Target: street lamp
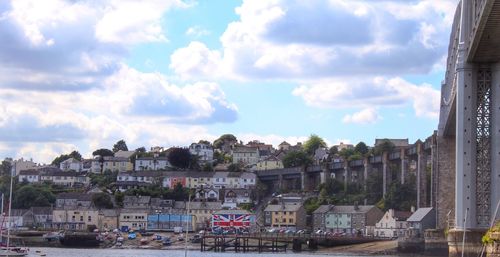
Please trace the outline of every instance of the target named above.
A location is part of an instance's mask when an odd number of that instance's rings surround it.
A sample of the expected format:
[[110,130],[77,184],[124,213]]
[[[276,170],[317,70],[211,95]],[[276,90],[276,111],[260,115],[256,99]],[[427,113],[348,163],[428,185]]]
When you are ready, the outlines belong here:
[[157,210],[155,211],[157,215],[157,230],[161,229],[160,228],[160,215],[162,212],[161,210]]

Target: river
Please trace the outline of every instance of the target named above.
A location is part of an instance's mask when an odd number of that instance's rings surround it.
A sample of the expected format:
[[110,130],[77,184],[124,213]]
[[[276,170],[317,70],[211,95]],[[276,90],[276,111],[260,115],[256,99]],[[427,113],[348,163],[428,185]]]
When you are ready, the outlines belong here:
[[[35,257],[44,254],[48,257],[133,257],[137,256],[150,257],[162,257],[166,256],[171,257],[184,257],[185,252],[181,250],[165,250],[127,249],[85,249],[63,248],[31,248],[28,256]],[[239,257],[271,257],[276,254],[284,256],[303,257],[309,257],[313,256],[315,257],[327,255],[330,256],[338,256],[365,257],[370,255],[349,254],[343,253],[295,253],[291,252],[283,253],[250,253],[246,254],[242,253],[218,253],[210,252],[188,251],[187,254],[188,257],[235,257],[236,254]],[[388,257],[397,257],[400,255],[382,255]]]

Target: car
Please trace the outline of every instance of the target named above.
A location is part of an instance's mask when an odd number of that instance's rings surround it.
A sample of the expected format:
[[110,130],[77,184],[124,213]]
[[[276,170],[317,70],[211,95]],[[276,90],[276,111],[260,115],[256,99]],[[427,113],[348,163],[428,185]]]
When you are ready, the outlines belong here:
[[318,230],[314,233],[317,235],[323,235],[324,233],[324,231],[320,230]]

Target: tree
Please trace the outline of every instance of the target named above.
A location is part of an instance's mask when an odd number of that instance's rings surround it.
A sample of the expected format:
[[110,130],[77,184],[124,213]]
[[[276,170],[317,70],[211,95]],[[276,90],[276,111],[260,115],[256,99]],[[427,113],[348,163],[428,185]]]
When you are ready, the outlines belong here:
[[56,199],[53,193],[46,188],[36,187],[29,185],[25,185],[16,190],[13,196],[14,198],[12,204],[13,208],[26,209],[33,207],[45,207],[49,206],[54,203]]
[[314,134],[311,134],[309,138],[304,144],[304,151],[310,155],[313,155],[318,148],[323,147],[327,147],[327,146],[323,139],[320,137]]
[[120,140],[116,143],[114,145],[112,151],[116,153],[117,152],[121,150],[122,151],[128,151],[128,148],[125,141],[123,140],[124,139]]
[[180,201],[188,199],[189,195],[189,189],[183,187],[181,183],[177,183],[174,187],[172,191],[172,199],[177,200],[175,201]]
[[334,155],[338,154],[339,150],[338,152],[338,148],[337,146],[333,146],[329,149],[329,153],[332,155]]
[[143,146],[138,148],[134,151],[137,153],[146,153],[146,148]]
[[352,149],[348,148],[344,148],[340,151],[339,151],[338,155],[342,157],[345,160],[349,160],[350,157],[354,154],[355,154],[355,151]]
[[117,205],[117,206],[122,207],[123,207],[124,196],[126,196],[121,191],[117,190],[114,195],[115,201]]
[[237,144],[238,140],[237,139],[234,135],[230,134],[224,134],[214,141],[213,146],[216,149],[224,150],[224,148],[228,148],[230,146]]
[[63,154],[57,157],[52,161],[52,165],[54,165],[59,166],[61,162],[62,162],[68,159],[73,158],[80,161],[82,160],[82,158],[81,154],[77,151],[73,151],[69,154]]
[[395,145],[388,139],[383,139],[381,143],[380,143],[374,147],[373,152],[376,155],[380,155],[385,152],[387,152],[389,153],[393,151],[395,147]]
[[12,166],[11,162],[6,159],[5,161],[4,159],[0,165],[0,174],[2,175],[6,175],[10,176],[12,171]]
[[189,167],[191,160],[191,154],[187,148],[172,148],[168,156],[168,160],[172,166],[179,168],[184,169]]
[[103,148],[96,150],[91,154],[94,156],[99,156],[103,157],[108,156],[114,156],[114,155],[113,151],[112,151],[108,149]]
[[366,197],[368,204],[374,204],[381,200],[383,196],[383,180],[382,173],[380,172],[373,172],[368,175],[366,182]]
[[369,150],[367,146],[364,142],[360,142],[355,146],[354,151],[362,155],[363,156],[368,153]]
[[229,172],[239,172],[243,171],[243,164],[241,163],[232,163],[234,164],[230,164],[227,168]]
[[284,156],[283,160],[283,164],[285,168],[293,167],[306,166],[311,165],[313,162],[312,158],[305,152],[303,151],[290,151]]
[[111,209],[114,207],[112,201],[111,196],[106,193],[97,193],[92,195],[92,202],[96,208],[101,209]]
[[199,140],[198,144],[202,144],[210,146],[212,146],[212,143],[206,140]]

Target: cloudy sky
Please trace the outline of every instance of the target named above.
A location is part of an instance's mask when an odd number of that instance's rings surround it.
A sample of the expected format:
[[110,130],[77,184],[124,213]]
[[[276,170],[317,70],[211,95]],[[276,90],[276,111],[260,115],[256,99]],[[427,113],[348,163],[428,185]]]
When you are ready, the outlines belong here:
[[411,142],[429,136],[437,126],[439,109],[440,85],[443,76],[450,29],[457,0],[382,0],[316,0],[312,1],[286,0],[247,1],[243,0],[65,0],[2,0],[0,8],[0,157],[31,158],[38,162],[50,162],[55,156],[77,149],[86,157],[97,148],[110,148],[118,139],[125,139],[130,148],[160,146],[183,146],[202,139],[213,140],[225,133],[232,133],[245,142],[255,139],[276,145],[285,139],[291,143],[303,140],[312,133],[320,135],[331,145],[341,141],[354,143],[364,141],[371,146],[376,138],[408,138]]

